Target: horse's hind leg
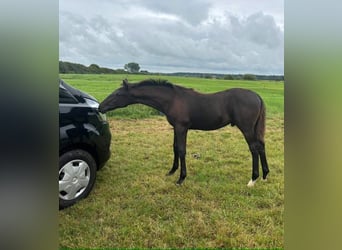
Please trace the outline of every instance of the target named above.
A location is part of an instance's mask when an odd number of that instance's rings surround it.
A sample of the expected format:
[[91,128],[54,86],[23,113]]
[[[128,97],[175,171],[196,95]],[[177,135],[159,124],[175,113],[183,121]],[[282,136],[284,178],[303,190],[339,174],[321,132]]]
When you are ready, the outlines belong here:
[[254,185],[256,181],[259,176],[259,157],[258,146],[256,142],[252,142],[254,143],[249,143],[249,147],[252,155],[252,177],[247,186],[250,187],[254,186]]
[[263,142],[259,142],[260,144],[259,152],[262,168],[263,174],[263,178],[265,181],[267,176],[269,172],[269,171],[266,155],[265,148],[265,144]]
[[252,129],[249,130],[245,129],[246,130],[241,129],[242,132],[248,144],[252,157],[252,177],[250,181],[248,182],[247,186],[250,187],[254,186],[254,185],[256,181],[259,176],[259,144],[254,133]]
[[254,186],[256,180],[259,176],[259,161],[258,156],[260,156],[260,159],[262,167],[263,176],[263,180],[266,180],[269,170],[265,151],[265,147],[264,143],[260,141],[256,141],[249,144],[250,150],[252,154],[253,160],[252,174],[252,178],[248,184],[249,187]]

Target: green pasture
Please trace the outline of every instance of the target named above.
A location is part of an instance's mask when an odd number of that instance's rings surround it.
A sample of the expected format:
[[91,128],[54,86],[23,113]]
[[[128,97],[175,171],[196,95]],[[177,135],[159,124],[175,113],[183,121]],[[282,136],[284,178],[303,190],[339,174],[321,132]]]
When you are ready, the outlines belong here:
[[[59,244],[61,249],[164,248],[197,248],[280,249],[284,247],[284,82],[269,82],[241,81],[162,76],[173,83],[193,88],[201,92],[213,92],[234,87],[241,87],[254,90],[261,95],[267,105],[267,123],[265,140],[270,172],[267,182],[258,180],[253,188],[246,187],[251,175],[251,156],[247,145],[240,131],[235,127],[228,126],[214,131],[189,131],[187,147],[187,161],[188,175],[182,186],[174,185],[179,176],[179,169],[174,176],[167,177],[166,173],[170,170],[173,158],[172,144],[173,140],[172,128],[163,117],[153,110],[140,105],[136,105],[112,112],[108,117],[112,135],[111,149],[112,155],[104,168],[98,172],[94,189],[87,199],[83,200],[74,206],[59,212]],[[59,75],[69,84],[87,92],[101,101],[127,78],[131,82],[152,77],[143,75]]]

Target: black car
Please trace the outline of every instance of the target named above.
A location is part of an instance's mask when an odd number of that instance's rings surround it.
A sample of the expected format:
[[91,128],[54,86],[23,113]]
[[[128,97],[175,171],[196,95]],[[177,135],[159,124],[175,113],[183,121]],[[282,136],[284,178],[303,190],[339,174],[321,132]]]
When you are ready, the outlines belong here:
[[98,101],[93,97],[68,85],[60,79],[59,84],[59,210],[72,205],[81,199],[86,197],[91,191],[95,182],[97,170],[102,168],[110,156],[110,146],[111,136],[108,123],[104,114],[98,112]]

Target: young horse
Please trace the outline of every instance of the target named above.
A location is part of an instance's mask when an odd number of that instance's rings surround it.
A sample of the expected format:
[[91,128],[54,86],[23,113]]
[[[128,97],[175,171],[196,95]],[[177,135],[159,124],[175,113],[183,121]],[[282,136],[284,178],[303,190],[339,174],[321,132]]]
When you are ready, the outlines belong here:
[[265,127],[265,106],[260,96],[249,90],[235,88],[211,94],[202,94],[190,89],[175,85],[165,81],[145,80],[137,84],[132,84],[124,79],[122,87],[118,89],[111,94],[100,104],[99,109],[102,113],[115,109],[122,108],[135,103],[145,104],[158,110],[165,114],[169,123],[174,127],[174,157],[173,166],[167,175],[173,175],[178,168],[180,159],[181,167],[180,177],[176,184],[182,184],[186,176],[186,161],[185,163],[187,133],[189,129],[202,130],[214,130],[230,124],[239,128],[243,134],[249,146],[252,156],[252,178],[248,184],[249,187],[253,186],[259,176],[259,157],[260,157],[264,180],[269,172],[265,151],[264,135]]

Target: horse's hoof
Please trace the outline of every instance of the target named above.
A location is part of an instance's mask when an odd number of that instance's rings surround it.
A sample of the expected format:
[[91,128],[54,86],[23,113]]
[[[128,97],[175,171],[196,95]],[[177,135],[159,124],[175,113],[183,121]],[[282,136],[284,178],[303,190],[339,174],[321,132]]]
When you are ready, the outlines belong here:
[[181,186],[183,182],[183,180],[178,180],[176,183],[177,186]]
[[263,182],[267,182],[267,178],[263,178],[262,180]]
[[254,180],[250,180],[247,185],[247,187],[253,187],[255,184],[256,180],[252,181]]
[[165,175],[167,176],[171,176],[176,172],[169,172]]

